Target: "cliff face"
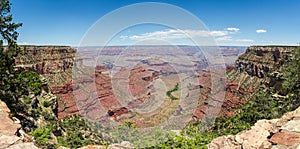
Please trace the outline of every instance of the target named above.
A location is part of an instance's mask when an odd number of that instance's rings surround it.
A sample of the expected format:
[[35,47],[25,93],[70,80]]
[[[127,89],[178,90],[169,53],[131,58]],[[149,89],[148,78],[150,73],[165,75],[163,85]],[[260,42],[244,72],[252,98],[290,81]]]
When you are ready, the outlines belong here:
[[68,46],[22,46],[20,47],[22,52],[15,60],[16,66],[17,69],[34,71],[38,73],[39,74],[50,74],[62,72],[69,68],[73,67],[74,58],[76,51],[76,49]]
[[[277,89],[281,87],[281,80],[279,80],[275,74],[279,71],[282,66],[283,62],[289,60],[292,52],[296,47],[290,46],[252,46],[248,47],[245,53],[239,56],[235,63],[235,66],[228,67],[227,74],[226,97],[223,106],[228,112],[231,109],[241,105],[251,98],[262,83],[268,86],[273,86]],[[227,115],[231,116],[230,111]],[[226,113],[225,111],[221,113]]]
[[240,71],[244,71],[248,73],[248,74],[252,76],[256,76],[260,78],[262,78],[268,73],[272,70],[277,69],[281,66],[283,61],[288,59],[290,57],[291,53],[296,47],[288,46],[252,46],[247,49],[245,53],[238,58],[236,62],[236,66]]
[[[282,81],[278,75],[282,73],[283,62],[292,60],[292,52],[298,47],[286,46],[252,46],[247,49],[245,53],[236,60],[236,66],[230,68],[227,73],[227,79],[229,88],[226,88],[226,93],[232,92],[232,86],[234,90],[238,90],[240,96],[239,100],[251,100],[251,93],[246,93],[242,94],[241,90],[243,87],[245,91],[253,89],[253,95],[260,85],[265,85],[265,88],[272,87],[274,88],[276,92],[281,92],[281,85]],[[300,148],[300,134],[299,128],[300,124],[299,117],[300,106],[295,111],[286,113],[280,119],[262,120],[257,121],[249,130],[243,131],[235,135],[222,136],[214,139],[208,146],[210,148],[234,148],[238,149],[245,148],[249,149],[260,148],[287,148],[296,149]],[[277,97],[276,100],[282,101],[282,105],[284,105],[288,96],[280,96],[274,93],[272,97]],[[264,111],[256,111],[260,113]]]

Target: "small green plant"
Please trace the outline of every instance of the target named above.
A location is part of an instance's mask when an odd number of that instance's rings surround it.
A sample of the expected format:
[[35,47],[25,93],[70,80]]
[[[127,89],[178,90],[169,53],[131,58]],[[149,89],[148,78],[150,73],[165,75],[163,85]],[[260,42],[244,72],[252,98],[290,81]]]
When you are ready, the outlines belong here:
[[55,120],[55,116],[54,116],[48,112],[44,111],[43,110],[42,114],[45,119],[46,120],[50,121],[51,120]]
[[50,107],[52,104],[48,101],[44,101],[43,104],[44,107]]
[[24,103],[28,105],[31,104],[32,100],[31,101],[30,97],[25,95],[24,97],[23,95],[23,99]]

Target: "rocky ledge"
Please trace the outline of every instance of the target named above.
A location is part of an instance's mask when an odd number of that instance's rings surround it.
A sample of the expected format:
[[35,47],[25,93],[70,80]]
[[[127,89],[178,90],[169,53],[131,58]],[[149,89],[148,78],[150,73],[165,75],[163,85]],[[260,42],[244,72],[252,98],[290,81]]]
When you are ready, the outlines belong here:
[[280,119],[264,120],[260,120],[253,126],[252,126],[250,130],[243,131],[235,135],[231,135],[219,137],[213,140],[208,146],[209,148],[220,149],[243,149],[241,148],[248,149],[299,149],[300,147],[300,107],[293,112],[289,112],[283,115]]
[[0,128],[0,149],[26,149],[28,148],[33,149],[37,149],[37,148],[32,141],[31,137],[25,133],[22,129],[20,124],[20,120],[14,117],[12,119],[10,116],[10,111],[6,104],[2,101],[0,99],[0,119],[1,123]]

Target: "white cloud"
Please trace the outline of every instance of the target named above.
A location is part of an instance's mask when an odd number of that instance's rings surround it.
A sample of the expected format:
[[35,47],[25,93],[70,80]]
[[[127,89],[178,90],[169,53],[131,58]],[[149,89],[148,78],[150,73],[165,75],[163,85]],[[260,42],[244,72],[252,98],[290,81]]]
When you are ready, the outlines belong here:
[[241,29],[237,28],[231,27],[230,28],[226,28],[226,30],[231,31],[237,32]]
[[138,35],[126,36],[120,36],[121,39],[128,39],[140,41],[142,40],[161,39],[177,39],[184,38],[205,37],[214,36],[216,37],[225,36],[229,34],[228,31],[222,30],[209,31],[203,30],[182,30],[168,29],[170,30],[165,30],[159,31],[149,32]]
[[226,31],[212,31],[211,30],[210,35],[215,36],[223,36],[228,35],[228,32]]
[[225,36],[217,38],[214,40],[219,41],[231,41],[232,39],[232,37],[230,36]]
[[118,37],[123,40],[127,39],[135,41],[156,40],[163,40],[182,39],[192,38],[203,37],[208,37],[210,36],[215,37],[215,41],[219,42],[221,44],[230,42],[231,43],[242,43],[246,44],[255,42],[251,39],[235,39],[232,35],[237,33],[241,30],[239,28],[229,27],[231,28],[226,28],[223,30],[215,30],[211,31],[201,30],[188,30],[190,29],[184,30],[171,29],[156,31],[139,34],[127,36],[129,35],[125,35]]
[[260,29],[256,30],[256,33],[266,33],[267,31],[263,29]]
[[250,43],[255,41],[251,39],[238,39],[234,41],[243,42],[249,42]]
[[218,41],[222,41],[220,42],[224,41],[239,42],[246,42],[251,43],[255,41],[251,39],[234,39],[230,36],[224,36],[222,37],[217,38],[214,40]]

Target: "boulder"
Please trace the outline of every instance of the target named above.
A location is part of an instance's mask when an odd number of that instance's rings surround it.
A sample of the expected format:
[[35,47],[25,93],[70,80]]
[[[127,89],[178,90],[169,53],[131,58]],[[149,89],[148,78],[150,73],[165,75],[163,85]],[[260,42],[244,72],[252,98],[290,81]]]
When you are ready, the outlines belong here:
[[222,136],[215,139],[209,144],[208,143],[208,148],[216,148],[220,149],[227,148],[234,148],[241,149],[239,148],[251,149],[255,149],[259,148],[265,149],[274,148],[285,148],[298,149],[300,146],[300,140],[299,125],[300,127],[299,115],[300,107],[293,112],[289,112],[283,115],[280,119],[266,120],[260,120],[252,126],[250,130],[243,131],[234,136],[235,135]]
[[[24,142],[29,140],[31,140],[24,137],[23,136],[25,135],[21,128],[21,124],[20,126],[19,121],[17,118],[10,118],[10,111],[6,104],[2,101],[0,99],[0,149],[28,149],[37,149],[33,142]],[[15,134],[19,134],[20,131],[22,131],[21,137],[20,137]]]

